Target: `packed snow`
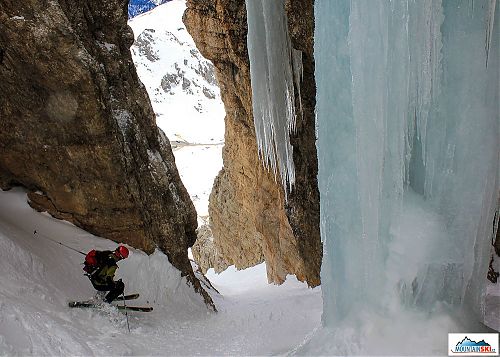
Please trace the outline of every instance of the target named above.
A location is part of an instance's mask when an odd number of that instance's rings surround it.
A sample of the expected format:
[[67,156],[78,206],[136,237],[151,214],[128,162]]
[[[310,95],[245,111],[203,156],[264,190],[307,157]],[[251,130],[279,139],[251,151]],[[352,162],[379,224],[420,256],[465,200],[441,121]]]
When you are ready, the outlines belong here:
[[[160,251],[149,256],[132,248],[129,258],[120,262],[116,278],[122,278],[126,285],[125,293],[141,293],[139,300],[126,301],[128,305],[153,305],[154,310],[148,313],[130,312],[126,315],[111,307],[96,309],[68,308],[68,301],[87,299],[94,296],[94,290],[82,271],[83,255],[58,243],[83,252],[93,249],[113,249],[117,246],[114,242],[94,236],[66,222],[57,220],[46,214],[36,212],[28,206],[26,194],[20,188],[6,192],[0,191],[0,313],[0,355],[32,355],[36,356],[93,355],[266,355],[283,354],[300,344],[320,323],[322,304],[320,288],[311,289],[291,276],[283,286],[268,285],[264,264],[239,272],[232,267],[218,276],[211,271],[207,275],[219,293],[209,290],[219,311],[215,313],[206,308],[202,300],[171,265]],[[126,319],[128,315],[130,329],[129,334]]]

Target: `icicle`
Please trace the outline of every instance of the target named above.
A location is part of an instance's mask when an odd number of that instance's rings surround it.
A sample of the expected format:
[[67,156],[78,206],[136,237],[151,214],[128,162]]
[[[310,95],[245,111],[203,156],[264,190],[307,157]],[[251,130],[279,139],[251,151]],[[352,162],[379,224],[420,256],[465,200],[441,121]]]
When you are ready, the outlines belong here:
[[410,7],[410,32],[411,40],[408,45],[410,49],[411,65],[411,73],[414,78],[412,98],[415,106],[415,126],[417,138],[421,145],[421,153],[422,161],[425,167],[426,161],[426,144],[427,124],[431,111],[431,104],[439,92],[439,75],[441,70],[440,61],[440,53],[442,45],[440,27],[443,19],[441,0],[423,0],[413,3]]
[[293,161],[293,149],[290,143],[289,132],[295,128],[294,83],[294,71],[292,67],[292,62],[298,62],[292,60],[291,46],[283,0],[246,0],[248,28],[248,49],[250,65],[254,122],[258,147],[260,156],[266,165],[270,165],[275,173],[279,172],[285,193],[290,190],[295,181],[295,171]]
[[[299,104],[299,113],[302,117],[303,110],[302,109],[301,90],[300,90],[303,77],[302,51],[294,49],[292,49],[292,58],[295,87],[297,88]],[[290,128],[290,132],[294,132],[295,128],[294,126]],[[292,120],[292,123],[295,124],[295,120]]]
[[315,0],[315,50],[317,91],[318,151],[321,224],[321,232],[324,243],[324,259],[321,273],[324,304],[323,321],[327,326],[338,326],[339,320],[352,317],[368,306],[376,310],[399,307],[399,296],[393,296],[393,291],[400,291],[403,300],[431,312],[437,302],[445,302],[459,313],[463,306],[474,311],[480,321],[491,228],[499,183],[498,56],[491,56],[485,71],[485,28],[487,36],[487,52],[498,53],[498,40],[490,38],[498,33],[499,23],[494,23],[495,1],[481,6],[475,3],[472,17],[469,0],[454,1],[428,0],[389,1],[381,0]]
[[489,52],[490,50],[493,32],[494,24],[495,10],[496,4],[496,0],[489,0],[489,3],[487,15],[487,20],[486,37],[485,41],[486,59],[486,67],[488,67]]

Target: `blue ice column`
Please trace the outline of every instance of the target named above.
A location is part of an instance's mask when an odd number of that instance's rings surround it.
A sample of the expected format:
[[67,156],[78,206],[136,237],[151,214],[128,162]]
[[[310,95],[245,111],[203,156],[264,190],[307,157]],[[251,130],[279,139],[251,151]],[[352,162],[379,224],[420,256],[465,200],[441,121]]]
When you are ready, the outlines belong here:
[[440,300],[457,309],[470,308],[480,317],[494,208],[498,195],[499,150],[498,53],[498,12],[495,1],[413,0],[392,2],[373,0],[317,0],[315,4],[315,58],[316,62],[319,180],[321,199],[321,232],[324,245],[322,280],[324,303],[323,321],[327,325],[365,308],[384,310],[397,294],[402,303],[429,310]]

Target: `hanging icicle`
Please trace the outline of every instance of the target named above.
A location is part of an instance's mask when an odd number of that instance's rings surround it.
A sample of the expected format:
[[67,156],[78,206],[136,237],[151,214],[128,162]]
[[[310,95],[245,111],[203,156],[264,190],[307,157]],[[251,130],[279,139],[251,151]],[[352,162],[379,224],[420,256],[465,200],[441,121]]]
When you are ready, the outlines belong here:
[[486,67],[488,67],[489,52],[490,50],[493,32],[495,12],[496,2],[496,0],[489,0],[489,3],[487,15],[487,20],[486,37],[485,41],[486,61]]
[[293,149],[290,143],[289,133],[295,129],[294,80],[299,87],[302,68],[301,53],[294,53],[292,61],[292,52],[283,0],[246,0],[246,4],[248,24],[248,47],[252,88],[253,112],[259,155],[266,166],[270,165],[275,174],[280,174],[285,193],[291,189],[295,179],[295,172],[293,160]]

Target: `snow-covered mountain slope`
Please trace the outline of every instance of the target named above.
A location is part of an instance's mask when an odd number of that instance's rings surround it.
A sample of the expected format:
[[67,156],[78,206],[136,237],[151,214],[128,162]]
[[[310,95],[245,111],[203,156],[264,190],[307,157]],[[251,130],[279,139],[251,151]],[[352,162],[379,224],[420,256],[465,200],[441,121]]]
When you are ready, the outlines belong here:
[[224,120],[225,112],[211,62],[202,57],[182,22],[182,15],[185,9],[185,0],[173,0],[160,6],[129,21],[135,36],[135,43],[130,49],[140,78],[148,91],[157,119],[157,125],[165,132],[172,143],[177,166],[183,181],[194,203],[199,216],[199,224],[205,223],[208,216],[208,198],[212,188],[214,178],[222,167],[222,149],[224,138]]
[[215,77],[213,64],[202,56],[182,23],[182,15],[185,9],[185,2],[181,0],[175,0],[159,6],[153,10],[128,21],[135,34],[135,42],[131,48],[132,53],[139,77],[146,87],[156,113],[158,126],[163,129],[172,141],[178,140],[198,143],[205,142],[213,144],[223,141],[224,129],[224,108],[220,97],[220,93]]
[[179,271],[170,265],[166,256],[158,252],[148,257],[144,253],[132,249],[129,258],[119,263],[118,278],[122,278],[126,286],[125,293],[139,292],[141,296],[140,300],[128,301],[128,305],[151,304],[155,309],[149,313],[128,313],[130,333],[127,328],[126,316],[114,308],[98,309],[71,309],[67,304],[69,300],[90,298],[95,292],[82,271],[83,255],[48,239],[52,239],[83,252],[93,249],[113,249],[117,244],[92,235],[70,224],[33,211],[26,202],[26,194],[19,189],[6,192],[0,192],[0,355],[64,356],[69,355],[101,356],[134,355],[266,355],[283,354],[297,346],[320,322],[322,302],[320,288],[312,290],[292,277],[282,286],[268,285],[264,265],[238,272],[233,268],[218,276],[210,272],[208,276],[221,295],[210,291],[220,312],[211,314],[199,296],[186,284]]

